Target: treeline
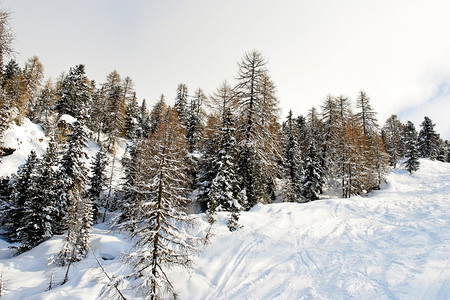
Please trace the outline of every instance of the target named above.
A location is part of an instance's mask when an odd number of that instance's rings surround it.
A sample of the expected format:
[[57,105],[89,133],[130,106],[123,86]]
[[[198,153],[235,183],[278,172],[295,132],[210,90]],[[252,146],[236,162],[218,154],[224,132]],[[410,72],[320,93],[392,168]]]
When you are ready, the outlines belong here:
[[[196,239],[174,224],[190,221],[188,210],[206,212],[213,223],[218,211],[229,211],[228,227],[233,231],[239,228],[239,212],[251,209],[256,203],[271,203],[275,201],[304,202],[320,199],[320,194],[325,193],[345,198],[379,189],[391,167],[404,163],[411,173],[419,168],[418,157],[424,157],[450,162],[449,143],[440,139],[431,120],[426,116],[418,135],[412,123],[402,124],[393,114],[381,129],[367,94],[361,90],[353,103],[345,96],[326,96],[319,109],[313,108],[304,116],[294,116],[291,111],[281,123],[279,119],[279,104],[265,58],[257,51],[247,52],[239,63],[235,83],[225,82],[209,97],[199,88],[190,93],[186,84],[179,84],[174,105],[170,107],[163,96],[148,110],[145,100],[138,102],[132,79],[113,70],[101,85],[87,78],[84,65],[75,66],[54,81],[44,81],[43,67],[37,56],[30,58],[22,69],[13,59],[3,66],[3,58],[12,53],[7,12],[0,17],[0,58],[0,143],[6,129],[26,118],[41,124],[51,141],[42,159],[32,151],[27,160],[12,177],[0,179],[1,224],[9,241],[18,243],[18,253],[27,251],[56,234],[67,234],[65,245],[55,260],[62,266],[83,259],[88,250],[89,230],[94,222],[104,221],[114,212],[113,227],[128,231],[136,243],[137,252],[127,257],[137,279],[148,275],[142,286],[148,296],[155,297],[164,289],[176,293],[163,272],[165,264],[190,266],[190,253],[195,251]],[[89,139],[96,141],[101,148],[88,166],[86,149]],[[114,165],[122,164],[124,171],[122,184],[113,186]],[[119,143],[127,143],[124,157],[117,157]],[[14,150],[0,148],[0,157]]]

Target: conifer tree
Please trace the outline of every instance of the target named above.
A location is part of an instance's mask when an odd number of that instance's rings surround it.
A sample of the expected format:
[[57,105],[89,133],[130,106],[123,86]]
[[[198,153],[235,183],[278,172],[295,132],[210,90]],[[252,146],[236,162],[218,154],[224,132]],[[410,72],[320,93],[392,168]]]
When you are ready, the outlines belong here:
[[216,176],[212,181],[208,195],[210,200],[208,204],[208,212],[212,222],[214,215],[217,211],[230,211],[230,217],[228,224],[230,231],[235,231],[238,227],[239,212],[246,200],[245,195],[241,189],[239,181],[236,175],[236,141],[233,134],[235,130],[231,112],[228,110],[222,121],[222,127],[220,131],[221,137],[219,143],[219,149],[218,154],[213,163],[217,172]]
[[62,193],[60,197],[65,205],[65,224],[68,231],[66,240],[62,250],[58,256],[57,262],[62,265],[81,260],[86,255],[88,248],[89,230],[92,225],[92,204],[90,198],[86,196],[86,180],[87,172],[84,160],[88,157],[84,149],[87,144],[87,135],[84,124],[85,120],[81,118],[74,123],[73,131],[69,137],[69,142],[68,147],[62,158],[61,174],[62,184]]
[[139,127],[139,107],[137,103],[136,95],[134,94],[130,99],[126,107],[125,120],[124,128],[126,133],[125,136],[127,139],[132,140],[137,138],[137,136],[142,134],[142,128]]
[[269,78],[265,60],[260,52],[254,51],[245,54],[240,63],[237,78],[237,84],[234,89],[237,106],[237,134],[239,149],[239,174],[242,178],[247,195],[247,205],[244,209],[249,209],[258,202],[271,202],[274,197],[274,182],[277,175],[277,163],[281,157],[280,152],[279,131],[277,119],[278,115],[278,101],[274,95],[275,89],[273,82]]
[[23,226],[18,231],[22,232],[21,237],[21,245],[19,252],[28,251],[42,242],[50,238],[56,233],[58,233],[58,223],[61,219],[59,208],[58,193],[56,183],[57,177],[57,173],[55,169],[58,163],[57,152],[57,146],[55,142],[51,140],[42,159],[38,161],[36,178],[33,182],[30,191],[31,196],[25,201],[24,208]]
[[159,100],[154,106],[151,112],[150,113],[149,119],[150,135],[154,133],[159,126],[165,115],[167,111],[167,104],[166,104],[164,95],[161,95]]
[[186,118],[187,118],[186,123],[187,138],[189,145],[189,152],[193,152],[199,149],[199,143],[202,138],[204,113],[201,107],[206,100],[206,97],[202,89],[198,88],[195,92],[193,96],[190,100],[189,107]]
[[433,160],[437,157],[438,153],[439,139],[439,134],[435,133],[434,127],[435,125],[430,118],[426,116],[421,124],[421,129],[418,136],[418,146],[420,157],[429,158]]
[[8,115],[7,118],[6,123],[13,121],[17,124],[21,124],[22,120],[26,116],[28,105],[29,92],[27,87],[25,78],[22,71],[18,65],[14,60],[11,60],[5,67],[2,78],[1,87],[4,94],[3,106],[6,111]]
[[[76,118],[83,117],[83,118],[87,117],[88,109],[91,106],[91,97],[92,99],[90,82],[85,74],[85,66],[81,64],[75,67],[70,69],[68,75],[64,77],[59,88],[58,87],[57,93],[59,97],[56,107],[57,112],[61,115],[64,114],[68,114]],[[80,116],[83,112],[84,116]]]
[[132,275],[138,278],[138,290],[149,299],[158,299],[167,294],[176,298],[176,292],[170,280],[166,275],[166,268],[176,266],[191,267],[191,255],[195,250],[195,238],[181,231],[179,226],[175,226],[175,222],[181,224],[191,220],[184,211],[187,200],[188,202],[186,185],[187,181],[186,149],[187,149],[186,133],[180,121],[176,110],[170,108],[156,131],[143,145],[146,155],[146,163],[140,171],[146,179],[140,187],[135,189],[139,196],[134,221],[136,229],[131,233],[136,242],[135,247],[136,251],[127,256],[127,260],[131,265],[134,271]]
[[289,111],[286,121],[283,124],[282,136],[283,152],[283,165],[286,178],[285,201],[292,201],[297,202],[302,199],[302,187],[301,183],[302,177],[302,170],[301,151],[298,139],[298,129],[292,116],[292,111]]
[[414,125],[411,121],[408,121],[404,128],[404,135],[405,157],[406,158],[405,165],[406,169],[411,173],[416,171],[419,169],[420,163],[418,160],[419,156],[419,151],[417,145],[417,132]]
[[4,59],[13,55],[14,51],[12,44],[14,40],[14,34],[11,27],[10,22],[10,17],[11,13],[8,11],[0,8],[0,70],[2,70],[4,63]]
[[321,168],[320,163],[316,155],[315,150],[314,143],[311,143],[308,150],[308,155],[306,158],[305,163],[303,183],[303,197],[308,201],[318,200],[322,189],[323,182]]
[[90,187],[88,191],[88,194],[91,200],[93,207],[93,220],[96,221],[99,216],[101,208],[105,208],[103,201],[102,194],[106,188],[108,178],[106,174],[106,167],[108,163],[108,158],[107,158],[105,149],[102,147],[100,147],[91,163],[91,169],[92,175],[89,179],[90,183]]
[[382,135],[386,150],[389,155],[390,159],[390,164],[395,168],[399,160],[404,156],[403,139],[403,129],[404,125],[399,121],[396,115],[391,115],[386,121],[386,123],[382,131]]
[[44,76],[44,69],[42,64],[37,56],[33,56],[26,61],[23,72],[24,77],[26,86],[28,90],[28,117],[33,120],[36,116],[37,103],[36,102],[39,90],[42,84],[42,80]]
[[10,198],[10,206],[6,214],[6,230],[9,241],[14,242],[21,242],[25,232],[21,229],[23,226],[23,221],[25,217],[25,203],[34,196],[34,188],[38,172],[37,168],[38,166],[38,159],[35,151],[32,150],[26,161],[19,169],[16,175],[12,177],[9,183],[12,191]]
[[175,104],[174,106],[178,113],[184,125],[187,126],[188,118],[188,113],[189,107],[188,109],[189,98],[187,85],[182,83],[178,85],[177,90],[177,95],[175,99]]

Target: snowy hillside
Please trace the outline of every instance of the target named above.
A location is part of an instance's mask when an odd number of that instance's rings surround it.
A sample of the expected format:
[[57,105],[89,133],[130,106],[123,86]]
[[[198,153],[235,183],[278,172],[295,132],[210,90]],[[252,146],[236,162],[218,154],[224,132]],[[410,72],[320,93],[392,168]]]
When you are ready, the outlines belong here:
[[[231,233],[226,226],[226,214],[220,214],[218,222],[212,228],[210,241],[195,260],[195,267],[191,274],[178,270],[171,270],[170,275],[181,299],[448,299],[450,289],[450,164],[421,160],[421,168],[416,174],[410,175],[404,170],[397,170],[389,175],[389,183],[383,189],[364,198],[336,199],[319,201],[303,204],[283,203],[257,206],[241,215],[242,230]],[[10,258],[11,253],[6,242],[0,241],[0,269],[3,273],[4,290],[2,299],[97,299],[105,280],[91,252],[86,259],[72,267],[69,281],[63,286],[57,285],[66,270],[48,265],[48,259],[59,251],[62,242],[60,237],[56,237],[17,257]],[[120,259],[120,253],[128,251],[130,242],[123,236],[111,233],[105,225],[98,225],[93,231],[91,248],[110,274],[125,275],[127,271]],[[138,299],[131,283],[122,288],[129,299]],[[199,221],[198,234],[204,233],[209,229],[206,221]],[[54,288],[46,292],[52,272]]]

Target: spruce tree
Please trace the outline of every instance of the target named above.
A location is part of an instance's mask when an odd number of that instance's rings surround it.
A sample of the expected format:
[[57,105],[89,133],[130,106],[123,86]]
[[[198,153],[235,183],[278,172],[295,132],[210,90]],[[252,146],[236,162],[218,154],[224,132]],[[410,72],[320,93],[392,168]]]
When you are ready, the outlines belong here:
[[302,200],[302,188],[301,184],[302,176],[302,170],[301,151],[298,139],[298,129],[292,116],[292,111],[289,111],[287,119],[283,124],[282,134],[283,162],[283,166],[286,180],[285,197],[285,201],[292,201],[297,202]]
[[[81,64],[75,67],[70,69],[68,75],[64,77],[59,88],[58,87],[57,93],[59,97],[56,107],[57,112],[61,115],[64,114],[68,114],[76,118],[87,116],[87,109],[90,107],[92,98],[90,82],[85,74],[85,66]],[[82,112],[83,116],[80,115]]]
[[421,129],[418,136],[418,146],[420,157],[425,158],[429,158],[433,160],[437,157],[438,153],[439,141],[439,134],[435,133],[434,127],[435,125],[430,118],[426,116],[423,121],[420,125]]
[[57,146],[55,142],[51,140],[42,159],[38,161],[38,173],[31,187],[31,192],[32,196],[25,201],[24,208],[24,214],[23,225],[18,231],[22,231],[20,252],[28,251],[42,242],[50,238],[56,233],[58,233],[58,223],[61,219],[56,182],[57,173],[55,169],[58,163],[57,152]]
[[404,155],[403,138],[402,133],[403,135],[403,129],[404,125],[399,121],[396,115],[392,115],[387,119],[382,131],[382,136],[386,151],[389,155],[390,159],[390,163],[395,169],[398,162]]
[[87,133],[84,124],[84,119],[80,119],[74,123],[73,131],[69,137],[69,142],[68,147],[62,158],[61,172],[62,188],[60,198],[65,206],[65,225],[68,231],[65,243],[57,258],[57,262],[62,265],[81,260],[86,255],[88,248],[89,230],[92,225],[92,204],[90,198],[86,196],[86,182],[87,172],[84,161],[88,157],[84,149],[87,145]]
[[417,132],[414,125],[411,121],[408,121],[404,128],[404,136],[405,158],[406,158],[405,165],[406,169],[411,173],[416,171],[419,169],[420,163],[418,160],[419,156],[419,152],[417,144]]
[[103,200],[102,194],[106,188],[108,178],[106,174],[106,168],[108,164],[108,160],[105,149],[102,147],[100,147],[96,154],[91,163],[91,171],[92,175],[89,179],[90,183],[90,187],[88,191],[88,194],[91,200],[93,207],[93,220],[96,221],[100,214],[100,209],[105,208],[105,206],[102,200]]
[[19,167],[17,174],[13,176],[9,182],[10,188],[12,191],[10,198],[10,203],[8,211],[6,213],[6,236],[10,242],[22,242],[26,232],[23,231],[23,222],[25,218],[25,203],[34,196],[36,179],[38,175],[38,159],[35,151],[33,149],[25,162],[26,163]]
[[323,183],[322,174],[320,163],[317,158],[315,150],[314,143],[311,143],[308,150],[308,155],[305,160],[304,177],[302,182],[303,184],[303,197],[308,201],[318,200],[321,192]]
[[236,174],[236,141],[233,134],[235,130],[231,112],[228,110],[222,121],[221,136],[219,143],[219,149],[218,154],[213,163],[217,172],[216,177],[212,180],[210,189],[208,194],[210,201],[208,204],[208,211],[211,221],[213,221],[215,213],[219,211],[226,211],[230,212],[230,218],[227,224],[231,232],[239,228],[238,222],[239,212],[245,203],[245,193],[242,194],[241,185]]

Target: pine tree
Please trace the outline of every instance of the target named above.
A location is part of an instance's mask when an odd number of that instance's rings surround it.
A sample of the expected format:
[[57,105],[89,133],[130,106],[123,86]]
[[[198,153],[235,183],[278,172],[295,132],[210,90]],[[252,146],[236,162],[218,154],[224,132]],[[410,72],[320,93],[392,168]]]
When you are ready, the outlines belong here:
[[100,209],[105,207],[103,201],[102,194],[106,188],[108,178],[106,174],[106,167],[108,164],[108,160],[105,149],[102,147],[100,147],[91,163],[91,171],[92,175],[89,179],[90,183],[90,187],[88,191],[88,194],[91,200],[93,207],[93,220],[97,220],[100,214]]
[[186,121],[187,138],[189,145],[189,152],[193,152],[198,150],[200,141],[202,139],[203,125],[204,112],[202,110],[202,104],[206,101],[206,97],[202,89],[199,88],[195,91],[194,96],[190,99],[189,108],[187,112]]
[[84,149],[87,144],[87,135],[84,123],[84,119],[80,118],[74,125],[73,131],[69,137],[69,142],[68,147],[62,158],[61,175],[63,185],[60,197],[65,205],[65,224],[68,230],[65,244],[58,256],[57,262],[62,265],[81,260],[86,255],[88,248],[89,230],[92,225],[92,204],[90,199],[86,195],[86,188],[85,188],[87,172],[84,161],[88,157]]
[[92,98],[90,82],[85,74],[85,66],[81,64],[75,67],[70,69],[68,75],[64,77],[59,88],[58,87],[57,93],[59,97],[56,107],[57,112],[61,115],[68,114],[76,118],[80,117],[85,118],[87,117],[88,109],[90,107]]
[[182,224],[191,220],[184,211],[186,203],[188,190],[186,189],[187,177],[186,153],[187,145],[184,129],[178,117],[178,112],[170,108],[155,133],[143,144],[146,162],[144,168],[139,171],[145,179],[143,183],[136,191],[139,196],[139,202],[136,206],[137,212],[133,221],[136,229],[131,233],[136,242],[135,247],[136,251],[127,256],[127,260],[131,265],[134,271],[133,275],[138,278],[138,290],[149,299],[158,299],[167,294],[176,298],[176,291],[166,275],[166,268],[176,266],[191,267],[191,254],[196,251],[194,246],[196,239],[180,230]]
[[301,151],[298,139],[298,129],[292,116],[292,111],[289,111],[287,119],[283,124],[282,136],[283,152],[283,164],[286,180],[285,201],[292,201],[297,202],[302,200],[302,188],[301,184],[302,176],[302,170]]
[[436,133],[434,129],[435,124],[433,124],[432,120],[428,117],[424,117],[424,121],[421,124],[421,129],[418,136],[418,146],[420,157],[429,158],[433,160],[436,159],[438,152],[439,138],[439,134]]
[[184,125],[187,126],[188,118],[188,102],[189,98],[188,91],[186,84],[179,84],[177,88],[177,95],[175,99],[175,104],[174,106],[178,113]]
[[230,211],[230,219],[228,222],[229,229],[233,231],[239,228],[238,222],[239,216],[239,212],[246,201],[245,197],[245,193],[242,193],[241,186],[236,175],[236,141],[233,134],[235,130],[231,112],[228,110],[222,121],[222,127],[220,131],[221,137],[219,143],[219,149],[218,154],[213,163],[217,172],[216,176],[212,181],[208,196],[210,200],[208,204],[208,213],[212,222],[217,211]]
[[126,133],[125,137],[130,140],[135,139],[140,135],[142,135],[142,128],[139,127],[139,105],[138,107],[136,96],[134,95],[130,100],[126,107],[125,122],[124,128]]
[[9,182],[12,192],[10,198],[10,206],[6,214],[6,235],[11,242],[21,242],[25,233],[22,229],[23,227],[23,221],[25,217],[25,203],[34,196],[34,187],[38,172],[37,168],[38,166],[38,159],[35,151],[31,151],[24,165],[20,166],[17,175],[13,176]]
[[308,201],[318,200],[322,189],[323,182],[321,169],[320,164],[317,157],[315,152],[315,148],[313,143],[311,143],[308,150],[308,155],[305,161],[305,167],[303,183],[303,197]]
[[391,115],[386,121],[386,123],[382,131],[382,135],[386,150],[389,155],[390,159],[390,164],[395,168],[399,160],[404,156],[403,139],[402,132],[403,134],[403,129],[404,125],[398,120],[396,115]]
[[27,251],[53,236],[57,230],[58,224],[61,218],[58,204],[58,192],[56,188],[56,180],[57,172],[54,170],[58,163],[57,156],[57,146],[53,140],[51,140],[43,158],[38,161],[36,178],[32,183],[30,190],[31,197],[26,200],[24,206],[24,211],[23,226],[18,231],[22,232],[21,237],[21,245],[19,252]]
[[419,169],[420,163],[418,160],[419,156],[419,153],[417,145],[417,132],[414,125],[411,121],[408,121],[404,128],[404,145],[406,150],[405,155],[406,160],[405,163],[406,169],[411,173],[416,171]]

